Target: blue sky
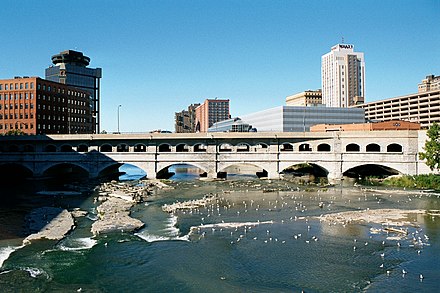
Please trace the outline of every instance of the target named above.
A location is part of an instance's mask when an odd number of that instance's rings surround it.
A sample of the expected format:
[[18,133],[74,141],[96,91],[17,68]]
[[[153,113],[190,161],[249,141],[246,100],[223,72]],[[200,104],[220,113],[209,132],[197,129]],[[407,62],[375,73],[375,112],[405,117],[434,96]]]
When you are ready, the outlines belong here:
[[417,92],[417,84],[428,74],[440,75],[440,0],[340,0],[336,1],[256,0],[183,0],[179,1],[163,0],[87,0],[63,1],[3,0],[0,15],[0,24],[2,28],[0,68],[0,79],[23,75],[44,77],[44,69],[51,64],[51,56],[66,49],[76,49],[91,57],[91,67],[103,67],[102,89],[101,128],[111,132],[117,130],[117,106],[121,104],[120,130],[124,132],[141,132],[157,129],[174,130],[174,113],[182,110],[192,103],[201,102],[207,98],[230,98],[231,115],[238,116],[285,104],[286,96],[309,89],[321,88],[321,57],[344,37],[345,43],[354,44],[356,51],[364,52],[366,65],[366,102]]

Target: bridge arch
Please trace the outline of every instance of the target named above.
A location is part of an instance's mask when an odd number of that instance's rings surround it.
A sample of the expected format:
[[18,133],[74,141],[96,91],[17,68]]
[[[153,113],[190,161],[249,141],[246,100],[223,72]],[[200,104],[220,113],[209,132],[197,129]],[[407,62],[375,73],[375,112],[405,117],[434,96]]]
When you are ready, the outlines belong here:
[[404,173],[395,165],[383,162],[379,164],[358,164],[350,167],[350,166],[346,167],[342,174],[345,176],[355,178],[370,176],[379,177],[386,177],[391,175],[395,175]]
[[403,149],[402,145],[396,143],[392,143],[392,144],[387,145],[387,152],[402,152],[403,150]]
[[381,150],[381,149],[380,145],[379,145],[375,143],[371,143],[366,146],[366,152],[380,152]]
[[354,143],[349,143],[351,144],[346,145],[345,151],[348,152],[360,152],[360,146],[358,144]]
[[258,164],[253,162],[251,163],[226,162],[219,165],[219,169],[217,175],[220,178],[226,178],[228,173],[229,174],[252,175],[258,177],[267,177],[268,173],[269,167],[265,166],[262,164]]
[[12,180],[14,181],[18,179],[22,179],[32,177],[34,173],[33,173],[32,169],[27,166],[23,164],[17,163],[3,163],[5,164],[0,164],[0,181],[8,182],[8,181]]
[[107,152],[112,152],[112,145],[107,143],[105,144],[104,144],[99,147],[99,151],[104,153]]
[[[158,164],[157,169],[157,178],[168,178],[175,174],[169,173],[169,168],[175,166],[180,166],[185,165],[197,168],[201,170],[199,175],[202,177],[206,176],[209,170],[208,170],[207,166],[205,166],[196,162],[169,162],[165,163],[162,163]],[[149,175],[147,170],[147,176]]]
[[90,173],[86,166],[84,166],[80,163],[56,163],[54,164],[50,164],[52,165],[46,167],[42,173],[44,174],[42,175],[49,176],[58,178],[75,177],[89,177]]

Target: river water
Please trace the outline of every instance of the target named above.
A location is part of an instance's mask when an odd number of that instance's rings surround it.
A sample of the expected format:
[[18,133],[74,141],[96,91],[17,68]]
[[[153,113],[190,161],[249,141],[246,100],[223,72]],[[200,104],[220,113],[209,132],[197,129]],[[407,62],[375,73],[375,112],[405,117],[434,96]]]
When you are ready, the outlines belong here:
[[[322,214],[353,210],[388,208],[411,209],[440,209],[440,200],[437,194],[420,192],[366,191],[356,187],[336,187],[322,188],[299,186],[283,181],[260,180],[241,176],[226,181],[204,182],[195,179],[195,174],[178,174],[171,183],[174,189],[160,191],[147,202],[133,206],[132,216],[144,222],[146,227],[136,233],[115,233],[93,238],[89,230],[96,214],[93,195],[55,197],[35,194],[39,190],[60,188],[46,183],[29,183],[2,189],[0,212],[0,292],[219,292],[440,292],[440,218],[420,215],[413,219],[417,225],[408,227],[409,235],[398,240],[392,234],[376,233],[370,228],[380,228],[380,224],[332,224],[321,222],[317,217]],[[39,206],[79,207],[89,212],[88,217],[78,218],[75,229],[62,241],[38,241],[22,247],[24,217],[31,209]],[[202,198],[206,195],[213,195],[217,198],[204,208],[180,211],[173,215],[163,212],[161,205]],[[132,179],[136,177],[129,174],[121,179]]]

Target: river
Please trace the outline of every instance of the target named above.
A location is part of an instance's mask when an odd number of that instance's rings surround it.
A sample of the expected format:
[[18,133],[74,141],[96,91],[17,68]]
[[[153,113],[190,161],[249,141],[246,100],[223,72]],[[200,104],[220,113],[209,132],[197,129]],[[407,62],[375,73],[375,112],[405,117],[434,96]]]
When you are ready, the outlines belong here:
[[[377,233],[382,225],[373,223],[334,224],[320,221],[319,215],[356,210],[393,208],[404,209],[440,209],[440,200],[438,194],[383,189],[370,191],[357,187],[344,187],[340,186],[323,188],[298,186],[288,182],[275,180],[261,180],[240,176],[224,181],[207,182],[196,180],[196,175],[189,173],[177,174],[170,183],[172,190],[161,190],[147,201],[133,207],[131,216],[145,222],[145,227],[136,233],[113,233],[93,238],[90,229],[96,214],[95,194],[62,197],[38,195],[36,191],[61,187],[40,182],[32,182],[2,189],[0,212],[0,292],[7,292],[220,292],[440,292],[440,217],[424,215],[413,216],[414,226],[407,225],[408,235],[398,239],[395,234]],[[77,207],[89,212],[87,217],[77,218],[76,228],[62,241],[39,241],[22,247],[24,216],[38,206],[57,206],[71,209]],[[207,195],[214,196],[214,200],[204,208],[177,211],[174,215],[162,211],[162,205],[202,198]],[[137,175],[126,174],[121,180],[135,179]]]

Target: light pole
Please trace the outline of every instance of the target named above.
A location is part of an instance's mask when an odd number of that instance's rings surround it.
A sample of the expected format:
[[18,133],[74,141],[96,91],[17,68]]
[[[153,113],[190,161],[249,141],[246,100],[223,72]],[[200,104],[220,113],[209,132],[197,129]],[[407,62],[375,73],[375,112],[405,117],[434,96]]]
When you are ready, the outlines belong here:
[[117,112],[117,132],[119,135],[120,131],[120,109],[122,106],[123,105],[118,105]]

